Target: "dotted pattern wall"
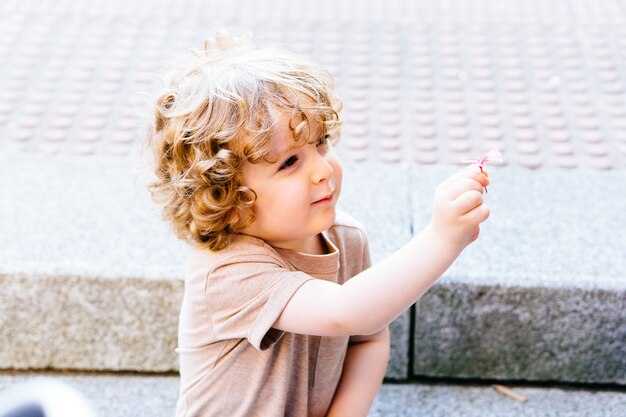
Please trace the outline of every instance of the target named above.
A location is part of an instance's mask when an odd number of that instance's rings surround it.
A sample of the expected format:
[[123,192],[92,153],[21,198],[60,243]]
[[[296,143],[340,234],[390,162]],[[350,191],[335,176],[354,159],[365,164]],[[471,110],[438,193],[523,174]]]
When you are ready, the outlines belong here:
[[309,54],[332,72],[345,103],[343,135],[338,148],[343,158],[359,162],[372,161],[427,164],[460,163],[494,147],[502,150],[507,164],[535,169],[544,167],[610,169],[626,169],[626,4],[620,1],[409,1],[195,1],[4,1],[0,7],[0,149],[37,153],[102,154],[125,155],[137,152],[142,141],[148,94],[164,65],[193,46],[199,46],[210,28],[222,24],[249,29],[258,37],[280,42],[298,52]]

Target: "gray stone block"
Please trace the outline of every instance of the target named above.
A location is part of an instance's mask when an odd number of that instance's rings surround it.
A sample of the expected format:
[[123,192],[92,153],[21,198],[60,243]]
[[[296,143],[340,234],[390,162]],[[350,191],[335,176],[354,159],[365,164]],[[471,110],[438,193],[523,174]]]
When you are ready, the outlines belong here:
[[[354,164],[346,163],[344,169],[344,192],[339,204],[363,223],[368,233],[373,264],[380,261],[398,249],[411,238],[411,220],[409,199],[409,167],[405,165],[396,165],[392,167],[386,164]],[[391,341],[391,355],[386,377],[392,379],[402,380],[408,377],[409,364],[410,314],[407,310],[390,325]]]
[[54,368],[165,371],[178,369],[175,354],[178,311],[182,294],[182,277],[186,248],[173,237],[154,210],[141,181],[139,161],[122,158],[83,158],[38,156],[22,154],[4,155],[0,156],[0,193],[3,197],[0,220],[0,281],[4,290],[0,293],[0,367],[20,369]]
[[[464,252],[453,266],[416,305],[414,373],[420,375],[596,382],[626,383],[626,236],[624,232],[626,207],[625,172],[550,171],[546,170],[534,172],[508,168],[491,170],[492,185],[486,199],[492,210],[491,218],[482,226],[481,237]],[[421,226],[430,215],[424,201],[439,180],[447,174],[444,166],[435,169],[417,168],[413,170],[413,201],[418,213],[415,223]]]
[[160,212],[151,202],[145,186],[147,175],[141,161],[136,158],[102,157],[78,157],[0,153],[0,194],[2,198],[0,222],[0,273],[54,276],[85,276],[103,278],[138,277],[149,279],[182,278],[187,247],[175,238],[165,223],[160,220]]
[[[145,189],[146,175],[139,160],[128,158],[107,158],[45,157],[20,154],[0,155],[0,193],[9,204],[0,206],[0,281],[5,289],[0,295],[0,340],[6,348],[0,352],[0,368],[30,369],[57,368],[105,370],[169,371],[177,369],[176,344],[178,310],[182,293],[182,279],[187,247],[176,239],[161,220]],[[369,233],[374,262],[391,253],[410,237],[410,219],[408,204],[397,204],[408,199],[408,168],[391,171],[368,183],[370,168],[356,165],[346,167],[342,206],[363,222]],[[405,313],[392,324],[392,354],[387,377],[397,379],[407,378],[408,370],[409,313]]]
[[[539,379],[624,383],[624,336],[625,241],[621,213],[625,212],[622,173],[525,171],[508,169],[492,169],[493,184],[487,197],[493,217],[484,225],[480,239],[468,248],[432,290],[417,305],[412,372],[425,375],[494,378]],[[144,190],[145,177],[138,160],[123,158],[79,158],[0,154],[0,194],[4,197],[0,217],[0,279],[5,290],[0,295],[0,339],[5,347],[0,352],[0,368],[61,368],[160,371],[175,370],[176,322],[182,287],[181,280],[187,247],[173,237]],[[437,183],[456,169],[449,167],[412,167],[377,164],[346,164],[344,192],[340,205],[364,223],[369,233],[374,262],[393,252],[429,221],[432,193]],[[410,315],[406,312],[392,324],[392,357],[386,377],[403,380],[408,372]]]
[[[416,305],[414,373],[424,375],[481,378],[625,383],[626,359],[623,294],[604,290],[509,287],[447,283],[435,286]],[[615,311],[621,305],[621,310]]]
[[152,372],[172,371],[178,369],[178,359],[175,353],[178,315],[182,293],[182,280],[151,280],[139,278],[115,278],[111,279],[82,276],[59,276],[9,275],[1,274],[0,281],[3,290],[0,297],[0,342],[3,347],[0,357],[0,368],[13,369],[130,370]]

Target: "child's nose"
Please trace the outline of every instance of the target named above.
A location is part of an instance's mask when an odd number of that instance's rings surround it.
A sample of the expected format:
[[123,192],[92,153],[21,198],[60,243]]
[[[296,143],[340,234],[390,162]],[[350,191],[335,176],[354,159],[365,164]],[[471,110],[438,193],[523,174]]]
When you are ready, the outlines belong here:
[[317,155],[319,156],[316,158],[312,172],[312,179],[313,183],[317,184],[328,180],[333,174],[333,170],[332,166],[327,159],[321,155]]

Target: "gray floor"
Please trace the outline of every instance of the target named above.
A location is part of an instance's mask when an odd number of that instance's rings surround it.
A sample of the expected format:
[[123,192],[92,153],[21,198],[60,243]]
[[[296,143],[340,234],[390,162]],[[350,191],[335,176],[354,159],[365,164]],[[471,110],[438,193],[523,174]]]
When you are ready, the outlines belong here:
[[[593,390],[580,388],[524,387],[506,386],[516,393],[527,398],[527,402],[523,403],[497,393],[490,385],[461,385],[425,383],[409,384],[384,384],[370,412],[370,417],[402,417],[417,416],[440,417],[502,417],[506,416],[541,417],[551,416],[558,417],[620,417],[626,414],[626,393],[612,390]],[[68,384],[82,393],[96,409],[98,416],[117,417],[171,417],[174,412],[179,379],[175,376],[67,374],[5,374],[0,374],[0,397],[3,390],[33,378],[44,377],[56,379]]]

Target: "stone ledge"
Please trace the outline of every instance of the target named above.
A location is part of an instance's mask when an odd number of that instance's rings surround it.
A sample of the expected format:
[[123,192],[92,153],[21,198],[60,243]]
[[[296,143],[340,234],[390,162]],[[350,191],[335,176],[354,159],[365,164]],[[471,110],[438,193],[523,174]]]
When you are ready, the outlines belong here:
[[[182,294],[182,281],[187,247],[176,239],[159,218],[158,211],[152,204],[145,188],[146,178],[141,162],[134,158],[42,156],[1,154],[0,159],[0,193],[10,204],[0,205],[0,280],[4,289],[0,295],[0,342],[7,347],[0,352],[0,368],[27,369],[61,368],[95,370],[173,371],[177,369],[176,344],[178,311]],[[375,261],[390,253],[410,237],[410,221],[408,200],[408,172],[406,167],[380,178],[373,189],[361,180],[368,174],[367,167],[356,166],[344,175],[344,206],[368,226],[372,240],[372,252]],[[388,378],[403,379],[408,376],[409,315],[408,311],[392,323],[392,358],[387,374]],[[408,203],[398,207],[397,202],[403,199]]]
[[129,370],[151,372],[163,372],[177,370],[177,358],[175,354],[177,321],[183,285],[181,280],[151,280],[131,278],[107,279],[86,276],[78,277],[0,275],[0,284],[3,288],[0,305],[2,352],[0,356],[0,368],[11,369],[46,369],[105,370]]
[[541,288],[489,286],[445,283],[434,286],[416,305],[415,343],[413,371],[416,375],[447,377],[626,384],[626,329],[624,323],[624,292],[601,290],[586,290],[578,288]]
[[[413,353],[409,352],[410,318],[407,312],[392,324],[392,359],[386,377],[403,380],[409,373],[409,356],[413,355],[413,373],[420,375],[626,383],[623,342],[626,337],[624,256],[623,218],[626,206],[619,191],[625,174],[575,171],[551,175],[521,170],[492,170],[493,183],[487,198],[494,211],[479,240],[465,251],[452,268],[417,305]],[[173,238],[149,201],[136,160],[121,158],[42,157],[0,154],[0,193],[10,204],[0,205],[0,286],[0,342],[7,348],[0,350],[0,368],[28,369],[59,368],[101,370],[176,371],[176,329],[186,247]],[[365,224],[370,237],[375,262],[394,251],[428,220],[433,187],[455,168],[394,166],[382,164],[362,164],[346,167],[342,205]]]
[[[626,172],[612,172],[500,169],[490,169],[492,184],[485,198],[492,211],[490,219],[482,226],[479,240],[468,247],[441,279],[417,304],[414,335],[413,372],[418,375],[614,383],[626,384],[626,220]],[[416,228],[422,227],[430,216],[430,197],[435,184],[449,173],[444,166],[426,170],[415,166],[412,172],[411,189]]]

